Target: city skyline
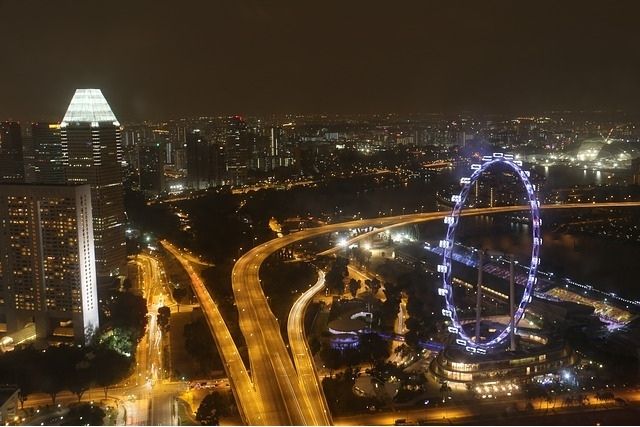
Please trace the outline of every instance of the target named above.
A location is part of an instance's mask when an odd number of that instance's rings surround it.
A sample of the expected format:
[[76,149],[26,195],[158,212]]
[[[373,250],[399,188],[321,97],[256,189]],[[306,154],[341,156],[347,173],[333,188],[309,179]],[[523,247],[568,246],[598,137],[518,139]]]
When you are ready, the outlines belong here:
[[640,290],[636,266],[640,250],[640,37],[638,2],[566,1],[352,1],[348,2],[112,0],[108,2],[0,0],[0,351],[0,425],[575,425],[636,425],[640,399]]
[[[291,3],[244,2],[240,4],[199,2],[181,8],[166,2],[137,2],[122,9],[117,1],[102,6],[64,1],[53,4],[26,2],[0,4],[0,39],[5,47],[5,65],[0,72],[0,89],[3,94],[0,115],[3,119],[58,121],[64,112],[60,109],[76,87],[101,87],[123,122],[206,115],[291,113],[480,112],[511,113],[550,110],[617,110],[638,112],[640,61],[632,52],[639,41],[633,20],[639,8],[635,2],[616,2],[603,10],[598,2],[538,2],[533,6],[502,1],[477,4],[466,2],[455,4],[409,2],[398,8],[376,2],[324,3],[322,8]],[[116,16],[100,19],[108,10],[122,10]],[[58,55],[73,50],[63,62]]]

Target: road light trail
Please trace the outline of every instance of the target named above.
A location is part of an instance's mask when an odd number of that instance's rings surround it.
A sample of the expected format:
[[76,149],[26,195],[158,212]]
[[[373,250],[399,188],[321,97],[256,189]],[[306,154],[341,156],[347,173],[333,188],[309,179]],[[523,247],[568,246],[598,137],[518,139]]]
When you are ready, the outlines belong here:
[[263,417],[264,411],[263,400],[251,381],[237,348],[225,323],[215,303],[200,277],[195,271],[189,262],[173,244],[163,240],[160,244],[179,261],[191,279],[193,291],[198,299],[218,349],[233,392],[242,418],[247,424],[254,425],[271,424]]
[[269,307],[258,277],[259,266],[272,252],[270,247],[258,246],[245,254],[234,266],[232,276],[232,283],[235,300],[239,314],[240,326],[249,350],[249,356],[252,369],[252,378],[263,401],[266,416],[271,425],[304,425],[309,424],[308,398],[302,394],[295,370],[283,341],[278,322]]
[[[171,412],[167,407],[166,402],[172,402],[177,391],[183,391],[185,384],[165,382],[166,371],[163,354],[163,332],[157,320],[157,309],[163,305],[169,299],[165,274],[160,261],[155,257],[145,253],[141,253],[135,257],[133,262],[139,267],[138,282],[138,287],[147,303],[148,322],[145,334],[138,345],[136,358],[137,364],[134,374],[126,382],[134,384],[128,387],[123,387],[120,398],[127,409],[128,423],[158,425],[169,425],[174,421]],[[129,395],[136,396],[132,399],[128,399]],[[110,394],[114,394],[114,390],[110,390]]]
[[[380,221],[381,227],[352,238],[345,243],[347,246],[376,235],[377,234],[384,231],[421,222],[433,220],[442,219],[451,212],[448,211],[444,212],[433,212],[403,215],[393,217],[389,217],[385,220]],[[542,205],[539,208],[545,210],[570,209],[616,208],[640,207],[640,202],[596,202],[588,204],[584,203]],[[470,216],[487,215],[499,213],[505,213],[529,210],[531,206],[525,205],[510,206],[487,208],[481,208],[467,209],[461,212],[460,216]],[[319,253],[318,255],[324,256],[333,254],[345,248],[342,247],[334,247]]]
[[287,325],[289,343],[294,362],[302,389],[305,395],[310,401],[309,405],[312,406],[313,402],[321,402],[325,416],[319,419],[314,417],[314,424],[328,425],[332,424],[329,408],[320,384],[317,379],[318,377],[310,350],[307,344],[306,335],[304,328],[304,321],[306,310],[313,297],[325,287],[325,273],[319,269],[317,282],[300,296],[295,302],[289,314]]

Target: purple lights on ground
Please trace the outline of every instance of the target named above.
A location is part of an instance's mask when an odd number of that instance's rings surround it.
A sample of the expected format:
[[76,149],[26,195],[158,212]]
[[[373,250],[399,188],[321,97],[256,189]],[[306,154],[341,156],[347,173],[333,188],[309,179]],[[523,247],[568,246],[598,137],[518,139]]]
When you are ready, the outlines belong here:
[[455,239],[455,234],[459,218],[471,188],[483,172],[495,165],[504,165],[513,170],[519,177],[526,191],[531,214],[532,246],[530,266],[523,296],[514,314],[513,325],[517,325],[524,314],[527,305],[530,301],[536,279],[537,269],[540,262],[539,251],[542,241],[540,230],[541,222],[539,211],[539,204],[534,189],[529,180],[529,173],[521,168],[522,163],[514,159],[512,155],[493,152],[493,156],[483,156],[483,164],[473,164],[471,168],[473,172],[470,178],[461,178],[462,189],[459,195],[453,195],[452,200],[455,204],[450,215],[443,220],[448,226],[445,240],[440,240],[440,246],[443,250],[443,259],[442,264],[438,266],[438,272],[442,273],[442,280],[443,286],[439,291],[439,295],[443,296],[445,303],[442,314],[450,318],[452,326],[449,327],[449,331],[458,335],[456,343],[466,348],[469,352],[478,353],[485,353],[489,349],[496,347],[509,336],[511,326],[507,326],[501,331],[495,334],[487,342],[476,342],[469,337],[464,330],[458,318],[457,311],[454,301],[451,280],[451,263]]

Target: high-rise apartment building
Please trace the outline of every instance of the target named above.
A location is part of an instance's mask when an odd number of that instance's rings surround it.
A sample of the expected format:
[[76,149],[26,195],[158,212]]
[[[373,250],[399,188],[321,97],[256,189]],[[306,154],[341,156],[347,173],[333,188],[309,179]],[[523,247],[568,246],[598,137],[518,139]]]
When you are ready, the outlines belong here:
[[149,144],[141,144],[138,147],[139,174],[138,174],[140,190],[148,194],[156,195],[164,191],[164,151],[161,143],[151,143]]
[[52,337],[72,338],[77,344],[85,343],[88,335],[99,326],[90,186],[86,185],[58,185],[0,184],[0,323],[4,323],[9,333],[18,331],[30,323],[35,323],[37,338],[46,339]]
[[225,159],[228,184],[235,185],[243,185],[247,183],[250,152],[248,133],[247,126],[244,120],[239,116],[233,116],[227,118],[225,125]]
[[271,170],[281,166],[280,157],[281,146],[280,128],[276,127],[270,127],[269,144],[269,169]]
[[195,129],[187,134],[186,153],[187,185],[194,189],[204,189],[213,186],[222,185],[224,178],[224,147],[214,141],[210,141],[202,135],[201,130]]
[[200,130],[196,129],[187,134],[186,139],[186,157],[187,183],[188,187],[198,190],[202,188],[208,187],[209,162],[208,161],[208,142],[201,134]]
[[125,219],[123,195],[122,162],[122,153],[120,135],[120,125],[105,98],[99,89],[77,89],[60,125],[61,142],[66,182],[72,184],[90,184],[93,210],[93,228],[98,279],[106,278],[120,273],[126,262],[125,233],[124,229]]
[[16,122],[0,122],[0,182],[9,183],[20,183],[24,182],[23,144],[20,124]]

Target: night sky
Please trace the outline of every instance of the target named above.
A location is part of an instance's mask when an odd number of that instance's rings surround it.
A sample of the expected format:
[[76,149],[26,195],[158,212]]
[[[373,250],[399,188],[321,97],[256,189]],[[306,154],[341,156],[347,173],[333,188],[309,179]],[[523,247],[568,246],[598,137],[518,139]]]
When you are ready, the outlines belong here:
[[101,87],[121,121],[217,114],[431,112],[521,113],[565,109],[638,111],[640,106],[640,1],[414,1],[222,1],[160,1],[156,0],[64,1],[0,0],[0,119],[60,119],[76,87]]

